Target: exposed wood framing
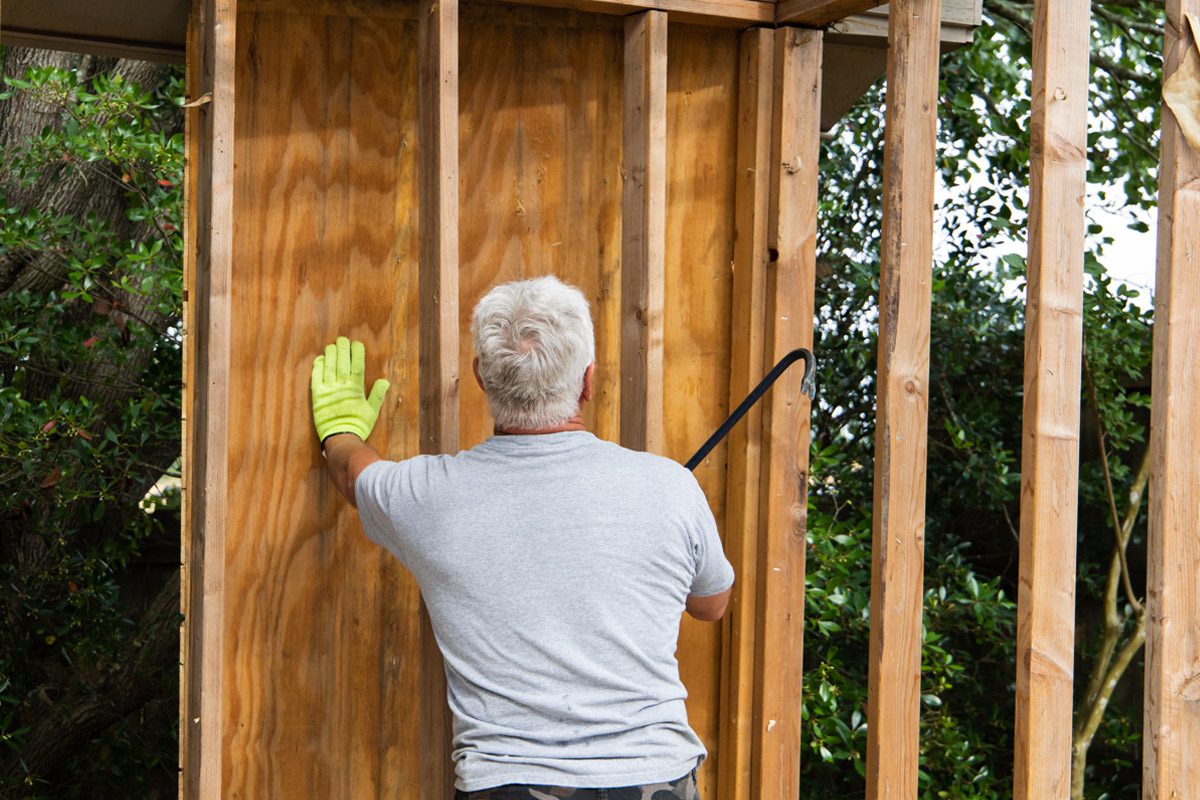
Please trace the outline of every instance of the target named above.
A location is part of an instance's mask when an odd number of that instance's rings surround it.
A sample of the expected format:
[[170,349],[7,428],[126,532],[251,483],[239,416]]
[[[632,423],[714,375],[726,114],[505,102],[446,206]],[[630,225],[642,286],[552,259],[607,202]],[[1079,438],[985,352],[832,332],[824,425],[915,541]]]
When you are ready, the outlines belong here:
[[[1147,610],[1148,614],[1142,795],[1149,800],[1200,797],[1200,759],[1196,758],[1200,732],[1200,542],[1196,528],[1200,513],[1200,472],[1196,465],[1196,444],[1200,437],[1200,346],[1200,275],[1197,271],[1200,248],[1200,152],[1188,145],[1172,112],[1164,106],[1160,174],[1159,229],[1152,385],[1149,569],[1147,580]],[[1176,74],[1186,58],[1196,59],[1196,27],[1189,30],[1187,15],[1200,28],[1200,0],[1167,0],[1164,79]]]
[[1086,153],[1090,0],[1040,0],[1034,4],[1033,92],[1023,427],[1018,612],[1014,796],[1020,800],[1050,800],[1069,797],[1072,728],[1075,555],[1078,480]]
[[189,449],[183,481],[189,510],[184,518],[181,609],[186,621],[180,635],[188,657],[181,688],[181,792],[187,799],[220,800],[223,775],[224,578],[229,456],[228,431],[233,232],[236,0],[197,0],[194,6],[192,36],[198,47],[197,67],[188,76],[189,91],[211,95],[212,101],[189,110],[190,154],[195,160],[189,173],[199,176],[187,217],[192,224],[185,253],[185,285],[189,287],[186,362],[191,373],[183,376],[190,393]]
[[773,23],[775,15],[774,4],[768,0],[517,0],[526,4],[566,8],[595,13],[626,15],[644,10],[654,10],[670,13],[672,21],[710,25],[740,27],[750,24]]
[[[764,361],[765,295],[768,249],[774,73],[774,29],[753,28],[741,33],[739,49],[738,130],[736,165],[735,234],[729,408],[737,406],[759,379]],[[725,536],[726,552],[738,576],[722,631],[722,682],[718,796],[730,800],[750,800],[754,689],[758,524],[762,430],[761,406],[757,404],[729,435]]]
[[788,23],[815,26],[823,26],[882,5],[878,0],[779,0],[776,9],[776,21],[781,24]]
[[[763,537],[759,552],[756,645],[760,653],[755,675],[752,796],[761,800],[790,800],[798,796],[801,724],[802,657],[810,400],[800,392],[802,373],[793,369],[777,382],[764,400],[759,518]],[[813,332],[821,71],[823,38],[821,31],[783,27],[774,36],[773,112],[767,270],[765,293],[766,337],[762,367],[765,371],[793,347],[812,347]]]
[[659,11],[647,11],[627,18],[625,28],[623,149],[621,387],[620,439],[623,446],[655,453],[663,453],[663,338],[666,178],[667,13]]
[[[775,18],[775,4],[769,0],[516,0],[521,5],[527,5],[571,9],[584,12],[624,16],[647,10],[670,12],[672,21],[722,26],[738,27],[753,24],[771,24]],[[305,12],[361,16],[398,16],[404,18],[414,18],[416,4],[389,0],[298,0],[297,4],[289,0],[249,0],[256,9],[278,11],[294,11],[299,3]],[[470,8],[483,8],[485,4],[475,4]]]
[[917,782],[929,351],[940,0],[900,0],[891,4],[887,83],[876,434],[869,665],[867,799],[916,797]]
[[[425,453],[457,452],[459,439],[458,397],[459,207],[458,197],[459,49],[458,0],[420,0],[418,28],[419,98],[419,239],[421,450]],[[427,612],[422,603],[420,637],[421,782],[420,797],[424,800],[441,800],[452,795],[454,782],[450,757],[451,729],[443,662]]]

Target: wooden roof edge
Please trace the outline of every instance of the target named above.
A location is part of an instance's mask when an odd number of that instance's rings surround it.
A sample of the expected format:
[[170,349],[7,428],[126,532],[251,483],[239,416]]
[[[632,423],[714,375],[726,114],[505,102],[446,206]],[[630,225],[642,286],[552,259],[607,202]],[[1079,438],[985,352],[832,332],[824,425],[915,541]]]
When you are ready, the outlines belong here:
[[[563,8],[619,16],[649,9],[668,11],[673,21],[729,27],[782,24],[819,24],[827,29],[826,41],[882,46],[887,36],[887,6],[872,0],[715,0],[507,0],[520,5]],[[163,36],[163,26],[151,31],[130,29],[128,38],[111,32],[83,33],[79,24],[71,25],[54,3],[10,0],[3,6],[5,20],[0,25],[0,42],[7,45],[39,47],[114,56],[173,62],[183,61],[185,16],[169,27],[171,33]],[[302,13],[400,16],[414,15],[415,3],[398,3],[393,0],[241,0],[239,4],[245,10]],[[981,0],[943,0],[942,47],[958,47],[971,41],[973,29],[980,24]],[[124,9],[136,8],[139,0],[124,0]],[[132,25],[139,22],[135,14],[130,20]],[[102,4],[121,0],[95,0]]]

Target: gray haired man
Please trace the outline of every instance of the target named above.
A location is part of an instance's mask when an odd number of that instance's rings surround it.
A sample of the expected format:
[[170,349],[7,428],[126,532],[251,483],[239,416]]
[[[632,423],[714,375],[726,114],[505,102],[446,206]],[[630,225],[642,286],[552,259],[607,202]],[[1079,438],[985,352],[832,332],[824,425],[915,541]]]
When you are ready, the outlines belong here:
[[688,723],[675,653],[681,613],[712,622],[724,614],[734,577],[705,497],[692,474],[674,461],[601,441],[585,429],[580,410],[592,397],[595,368],[593,326],[585,297],[552,276],[495,286],[473,312],[474,371],[495,420],[495,436],[458,455],[419,456],[398,462],[384,460],[365,441],[374,425],[388,384],[380,380],[365,397],[363,345],[341,339],[314,362],[312,381],[313,414],[334,485],[358,510],[368,537],[394,554],[416,576],[444,659],[453,721],[457,798],[500,800],[538,798],[696,800],[695,770],[707,752]]

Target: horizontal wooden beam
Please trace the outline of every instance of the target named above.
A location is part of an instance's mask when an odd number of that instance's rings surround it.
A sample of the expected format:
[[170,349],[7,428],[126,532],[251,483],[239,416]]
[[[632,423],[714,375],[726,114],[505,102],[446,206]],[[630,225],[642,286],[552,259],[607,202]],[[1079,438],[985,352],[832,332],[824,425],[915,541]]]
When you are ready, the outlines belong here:
[[564,8],[595,13],[626,15],[648,10],[669,11],[671,21],[722,26],[745,27],[752,24],[771,24],[775,18],[775,4],[766,0],[517,0],[523,4]]
[[[558,8],[593,13],[624,16],[648,10],[668,11],[672,22],[695,23],[721,27],[742,27],[774,23],[776,5],[768,0],[514,0],[516,5]],[[270,0],[247,0],[241,4],[244,9],[264,13],[305,13],[340,16],[416,19],[416,3],[385,0]],[[463,9],[463,19],[470,19],[470,10],[491,5],[484,3],[475,3]]]
[[823,26],[882,5],[878,0],[780,0],[776,7],[776,22],[813,26]]

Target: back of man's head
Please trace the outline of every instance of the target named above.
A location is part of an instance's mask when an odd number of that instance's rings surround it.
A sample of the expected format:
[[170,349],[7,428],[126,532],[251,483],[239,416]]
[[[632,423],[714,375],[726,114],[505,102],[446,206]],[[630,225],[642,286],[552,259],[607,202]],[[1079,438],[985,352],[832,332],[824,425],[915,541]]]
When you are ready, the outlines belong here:
[[533,430],[560,425],[578,413],[585,372],[595,357],[593,325],[587,301],[581,290],[563,283],[553,276],[512,282],[495,286],[475,306],[471,327],[479,374],[497,429]]

